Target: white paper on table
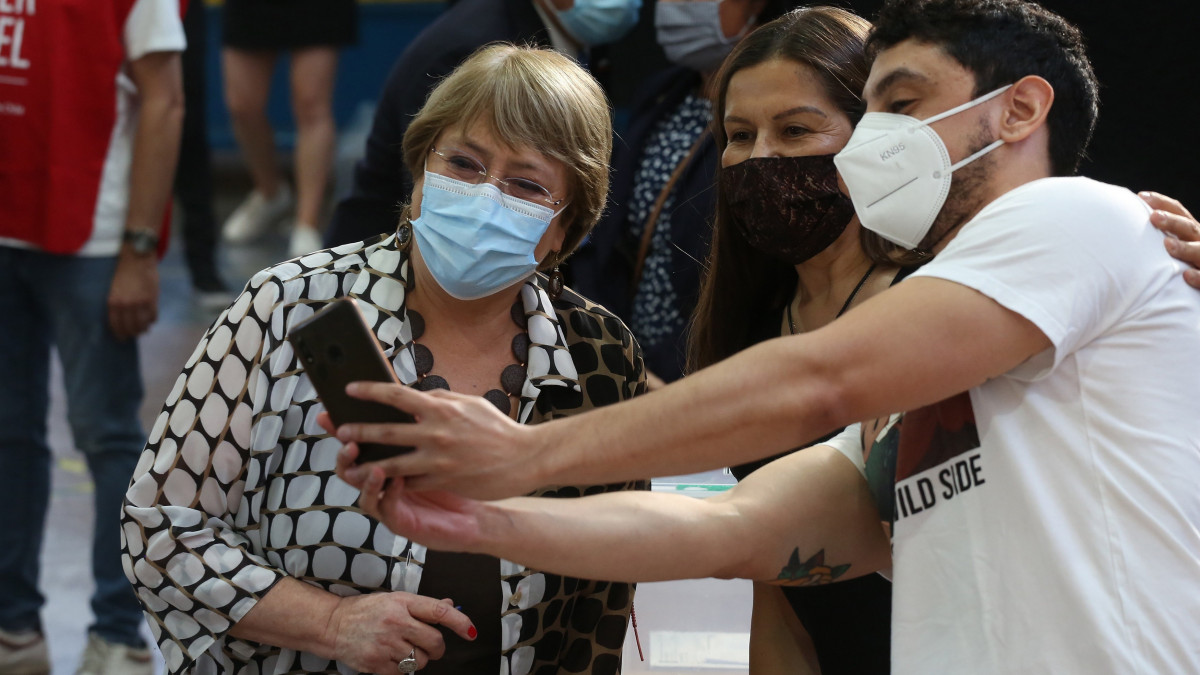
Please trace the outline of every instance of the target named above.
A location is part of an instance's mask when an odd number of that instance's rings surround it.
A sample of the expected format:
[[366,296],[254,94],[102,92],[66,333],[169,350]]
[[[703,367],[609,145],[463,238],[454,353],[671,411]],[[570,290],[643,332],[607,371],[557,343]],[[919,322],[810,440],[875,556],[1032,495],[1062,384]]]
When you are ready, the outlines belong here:
[[658,631],[651,631],[650,636],[650,668],[691,668],[745,670],[749,665],[749,633]]

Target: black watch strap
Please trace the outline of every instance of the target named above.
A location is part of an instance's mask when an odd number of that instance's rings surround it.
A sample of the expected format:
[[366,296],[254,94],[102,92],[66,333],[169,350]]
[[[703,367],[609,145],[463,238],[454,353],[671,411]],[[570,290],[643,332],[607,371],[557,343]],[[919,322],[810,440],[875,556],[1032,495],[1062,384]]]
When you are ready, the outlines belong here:
[[134,230],[126,230],[123,232],[122,241],[131,245],[135,252],[141,254],[147,254],[155,251],[159,241],[159,237],[157,233],[151,230],[139,229]]

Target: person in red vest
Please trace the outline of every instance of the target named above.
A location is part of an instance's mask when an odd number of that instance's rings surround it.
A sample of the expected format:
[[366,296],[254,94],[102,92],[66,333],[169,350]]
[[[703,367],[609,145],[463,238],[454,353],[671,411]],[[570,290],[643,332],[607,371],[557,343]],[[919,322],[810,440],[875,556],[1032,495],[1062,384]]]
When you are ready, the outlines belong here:
[[79,673],[151,673],[152,661],[139,631],[143,616],[120,563],[119,505],[147,437],[138,420],[143,391],[136,340],[157,319],[159,241],[179,148],[183,108],[180,55],[185,47],[180,0],[110,0],[106,2],[39,2],[35,0],[0,0],[0,307],[0,492],[5,498],[5,526],[0,529],[0,673],[49,673],[48,651],[38,615],[45,599],[38,590],[39,558],[50,494],[51,453],[45,436],[52,347],[62,362],[70,428],[94,480],[96,517],[92,561],[95,589],[91,603],[95,617]]

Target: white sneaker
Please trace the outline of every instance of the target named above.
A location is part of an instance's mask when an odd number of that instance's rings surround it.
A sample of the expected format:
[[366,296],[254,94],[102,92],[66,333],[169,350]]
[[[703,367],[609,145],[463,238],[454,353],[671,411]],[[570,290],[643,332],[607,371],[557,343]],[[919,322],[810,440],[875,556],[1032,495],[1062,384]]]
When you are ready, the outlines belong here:
[[289,257],[293,258],[305,255],[312,252],[323,248],[323,244],[320,233],[314,228],[298,224],[293,227],[290,238],[289,247]]
[[223,236],[229,243],[246,243],[258,238],[285,216],[293,208],[293,197],[291,188],[285,183],[281,183],[274,198],[268,199],[257,190],[253,190],[228,218],[223,225]]
[[94,634],[89,634],[87,646],[83,654],[82,662],[75,675],[153,675],[153,662],[149,649],[131,647],[126,645],[108,642]]
[[11,632],[0,629],[0,673],[7,675],[47,675],[51,668],[48,650],[43,634],[37,631]]

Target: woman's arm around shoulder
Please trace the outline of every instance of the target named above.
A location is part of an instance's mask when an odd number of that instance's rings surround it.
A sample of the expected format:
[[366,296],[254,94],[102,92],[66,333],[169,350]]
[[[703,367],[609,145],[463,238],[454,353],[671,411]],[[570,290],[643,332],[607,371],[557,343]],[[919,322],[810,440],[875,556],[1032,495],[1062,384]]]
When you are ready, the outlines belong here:
[[1164,242],[1169,254],[1192,267],[1184,272],[1184,277],[1188,284],[1200,290],[1200,223],[1178,200],[1153,192],[1142,192],[1138,195],[1154,210],[1151,216],[1151,223],[1169,236]]

